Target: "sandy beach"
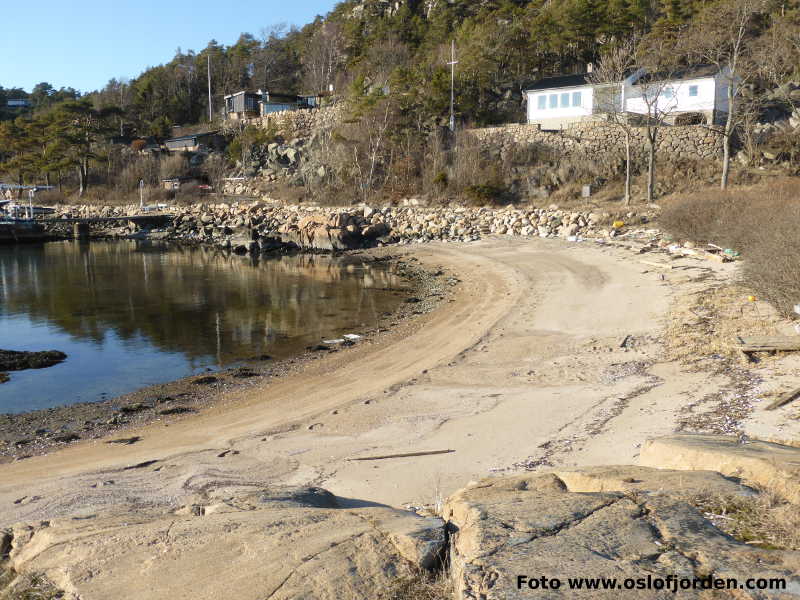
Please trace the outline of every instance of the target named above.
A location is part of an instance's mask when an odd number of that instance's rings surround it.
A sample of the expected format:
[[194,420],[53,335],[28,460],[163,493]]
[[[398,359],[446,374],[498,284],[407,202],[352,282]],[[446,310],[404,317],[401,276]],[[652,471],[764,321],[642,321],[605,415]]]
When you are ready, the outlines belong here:
[[[726,376],[687,368],[665,356],[663,338],[670,306],[678,295],[700,291],[730,277],[733,265],[695,266],[681,258],[687,269],[668,273],[646,267],[626,243],[603,244],[498,237],[471,244],[432,244],[392,249],[461,279],[451,298],[430,313],[411,320],[379,340],[311,362],[299,372],[267,384],[232,390],[221,403],[176,422],[157,422],[124,434],[142,438],[132,445],[108,445],[102,440],[77,443],[57,452],[0,466],[0,525],[86,512],[123,501],[144,506],[179,506],[211,486],[241,489],[287,485],[319,485],[357,505],[375,503],[401,507],[435,505],[465,484],[488,475],[538,467],[633,464],[645,439],[674,432],[687,408],[728,383]],[[444,450],[449,453],[377,460],[351,459]]]

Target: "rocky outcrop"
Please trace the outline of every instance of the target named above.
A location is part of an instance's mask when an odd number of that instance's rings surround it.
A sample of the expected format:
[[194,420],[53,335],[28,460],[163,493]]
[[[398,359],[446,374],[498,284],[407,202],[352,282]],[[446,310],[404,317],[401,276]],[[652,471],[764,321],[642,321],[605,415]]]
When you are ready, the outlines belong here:
[[728,476],[739,478],[778,492],[788,500],[800,504],[800,448],[754,440],[741,439],[734,437],[691,434],[683,434],[648,440],[642,447],[639,462],[645,466],[681,470],[713,470]]
[[231,177],[224,185],[225,193],[233,195],[246,195],[252,191],[247,181],[257,181],[259,186],[279,182],[299,187],[313,181],[325,179],[327,173],[326,168],[317,161],[313,161],[314,151],[309,149],[317,146],[318,135],[307,139],[295,138],[287,142],[274,142],[264,146],[256,146],[251,149],[246,160],[237,162],[236,170],[232,172]]
[[323,490],[312,488],[266,490],[237,496],[207,495],[174,511],[121,506],[109,511],[16,526],[0,534],[0,548],[18,581],[24,581],[26,574],[41,573],[70,600],[107,600],[113,598],[161,599],[192,598],[197,600],[227,598],[246,600],[314,598],[324,600],[371,598],[375,590],[390,589],[399,578],[420,569],[437,567],[445,542],[444,523],[438,519],[426,519],[407,512],[379,506],[355,509],[341,509],[335,496]]
[[326,251],[333,251],[353,249],[364,246],[365,234],[370,235],[370,225],[355,215],[342,212],[329,215],[316,214],[304,217],[295,223],[288,223],[277,229],[282,241],[292,243],[301,248]]
[[[765,591],[737,589],[736,594],[718,597],[790,599],[800,597],[800,553],[743,543],[722,532],[714,523],[715,516],[695,509],[697,496],[755,498],[756,491],[713,471],[660,470],[637,465],[558,470],[474,481],[445,501],[442,520],[361,502],[357,509],[323,489],[310,487],[270,488],[217,476],[197,478],[198,465],[191,465],[192,478],[181,489],[192,492],[171,508],[128,499],[129,504],[112,503],[95,491],[79,500],[68,494],[51,502],[52,517],[0,529],[0,594],[37,576],[50,589],[61,589],[66,600],[198,598],[359,600],[374,598],[426,570],[437,569],[448,562],[457,600],[512,600],[526,598],[641,598],[708,597],[702,588],[687,589],[675,586],[702,586],[711,581],[785,581],[786,589]],[[570,589],[570,578],[600,582],[592,589]]]
[[[747,494],[751,491],[715,473],[661,471],[637,467],[606,467],[576,471],[564,471],[482,480],[455,494],[445,504],[444,515],[450,522],[452,541],[451,562],[459,599],[508,600],[527,598],[640,598],[676,598],[666,582],[677,579],[735,578],[743,584],[750,578],[785,578],[788,592],[734,592],[743,598],[796,598],[800,591],[800,552],[761,549],[737,541],[723,533],[684,500],[688,494],[713,491],[730,494]],[[617,580],[618,589],[569,590],[569,578],[605,578]],[[679,592],[677,597],[704,597],[699,590]],[[651,585],[655,579],[660,580],[661,590]]]
[[39,369],[53,366],[65,360],[67,356],[65,353],[55,350],[35,352],[4,350],[0,349],[0,371],[13,371],[29,369]]

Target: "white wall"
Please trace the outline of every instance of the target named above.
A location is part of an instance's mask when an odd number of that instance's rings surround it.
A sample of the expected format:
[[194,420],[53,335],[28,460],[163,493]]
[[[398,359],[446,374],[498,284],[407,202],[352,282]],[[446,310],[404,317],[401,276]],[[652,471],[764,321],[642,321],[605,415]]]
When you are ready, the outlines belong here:
[[[651,95],[661,91],[657,104],[658,111],[662,113],[703,112],[714,110],[716,103],[716,83],[713,77],[693,80],[677,81],[668,85],[661,86],[654,84],[648,89],[641,86],[626,86],[626,111],[639,114],[648,114],[648,108],[644,98],[645,92]],[[692,95],[692,88],[696,88],[696,95]],[[672,97],[669,98],[668,89],[672,90]]]
[[728,88],[731,83],[730,76],[730,70],[726,67],[722,73],[716,78],[716,107],[717,111],[727,113],[729,109],[729,104],[727,95],[728,93]]
[[[527,107],[528,123],[533,124],[551,122],[561,120],[575,120],[593,115],[593,88],[589,86],[545,90],[527,91]],[[539,108],[539,97],[545,97],[546,109]],[[562,105],[562,94],[568,94],[568,106]],[[574,93],[580,93],[580,103],[576,105],[574,99]],[[551,107],[551,95],[556,97],[557,107]]]

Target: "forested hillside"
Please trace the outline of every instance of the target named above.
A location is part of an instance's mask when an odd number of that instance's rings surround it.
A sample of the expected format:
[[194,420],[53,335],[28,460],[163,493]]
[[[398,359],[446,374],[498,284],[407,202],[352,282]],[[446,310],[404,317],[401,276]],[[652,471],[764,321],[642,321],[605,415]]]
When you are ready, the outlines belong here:
[[[204,50],[179,50],[169,62],[149,69],[130,81],[111,80],[103,89],[90,94],[96,104],[118,106],[141,135],[167,132],[167,125],[197,123],[207,118],[207,62],[210,56],[215,109],[220,109],[223,95],[243,89],[266,89],[278,92],[319,92],[334,84],[338,92],[347,92],[354,83],[367,88],[392,84],[392,90],[405,95],[409,107],[431,114],[444,114],[449,103],[450,78],[448,65],[451,39],[456,42],[459,63],[457,73],[458,109],[464,119],[481,123],[501,121],[519,107],[508,102],[511,96],[518,102],[520,89],[538,77],[583,69],[584,64],[598,60],[605,48],[622,38],[689,24],[696,13],[714,2],[707,0],[349,0],[339,3],[330,14],[298,29],[280,25],[266,26],[258,32],[245,33],[230,47],[211,40]],[[43,82],[29,96],[37,108],[78,94],[72,89],[55,90]],[[782,14],[796,10],[797,0],[778,3]],[[8,97],[29,97],[18,90]]]
[[[63,172],[71,165],[84,184],[81,168],[105,162],[109,173],[121,165],[109,166],[116,158],[98,142],[112,132],[148,136],[169,136],[173,126],[208,122],[207,66],[210,61],[215,119],[219,118],[224,94],[246,89],[264,89],[276,92],[315,93],[333,87],[338,99],[350,99],[363,117],[387,106],[384,119],[392,136],[399,141],[405,131],[430,132],[447,122],[450,102],[450,50],[454,40],[457,53],[455,89],[457,118],[460,123],[484,125],[523,119],[522,92],[527,84],[543,76],[584,70],[587,63],[598,63],[617,47],[634,39],[641,51],[677,62],[698,60],[699,54],[681,46],[680,40],[701,38],[703,29],[719,25],[720,7],[744,1],[753,9],[745,33],[748,93],[757,94],[797,78],[800,53],[800,11],[796,0],[348,0],[338,3],[330,13],[300,28],[272,26],[255,33],[245,33],[230,47],[212,40],[202,51],[179,50],[169,62],[149,69],[130,81],[111,80],[103,89],[84,95],[76,109],[77,92],[40,84],[30,96],[35,110],[20,117],[17,112],[0,112],[0,117],[18,119],[0,128],[0,153],[6,170],[19,179],[39,179],[54,171]],[[64,112],[82,110],[93,133],[90,148],[71,149],[63,118]],[[31,153],[39,157],[36,166],[29,166]],[[73,103],[64,110],[60,105],[65,99]]]

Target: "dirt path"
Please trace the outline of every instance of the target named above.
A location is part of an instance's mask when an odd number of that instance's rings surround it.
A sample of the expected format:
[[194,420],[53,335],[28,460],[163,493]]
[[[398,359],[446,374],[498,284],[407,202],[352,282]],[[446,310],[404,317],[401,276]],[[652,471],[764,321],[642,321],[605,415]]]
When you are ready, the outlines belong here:
[[[121,500],[146,504],[183,504],[212,484],[234,488],[282,484],[318,484],[340,496],[394,505],[435,503],[473,479],[507,468],[546,465],[631,464],[646,437],[673,432],[680,409],[722,383],[704,374],[683,373],[673,363],[661,363],[660,337],[673,288],[655,273],[646,273],[631,253],[617,249],[547,240],[493,239],[470,245],[434,244],[408,250],[427,264],[446,266],[463,280],[453,301],[407,325],[388,342],[325,358],[303,372],[259,389],[233,393],[224,404],[174,424],[157,423],[129,434],[143,438],[132,446],[82,443],[47,456],[33,458],[0,467],[0,525],[70,513],[86,513]],[[347,458],[444,449],[455,451],[440,455],[357,462]]]

